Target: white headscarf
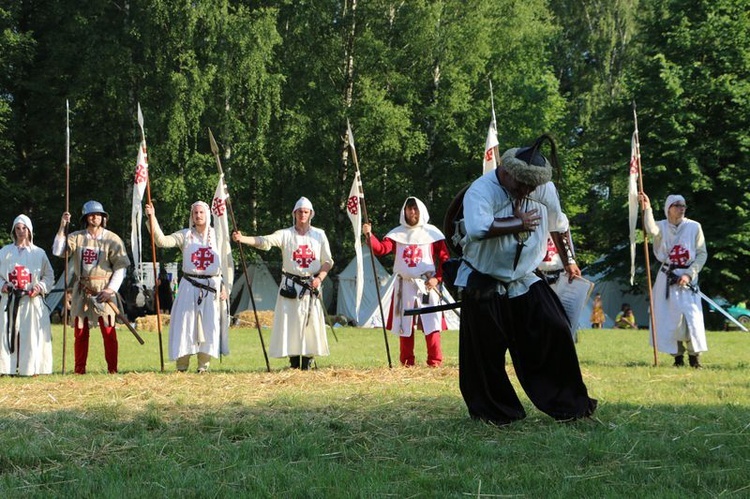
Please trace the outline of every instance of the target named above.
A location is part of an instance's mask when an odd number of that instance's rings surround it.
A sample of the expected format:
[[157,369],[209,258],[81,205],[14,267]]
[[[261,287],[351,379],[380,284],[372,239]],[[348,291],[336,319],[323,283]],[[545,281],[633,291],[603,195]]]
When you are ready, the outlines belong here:
[[681,201],[684,205],[686,199],[682,195],[676,194],[670,194],[667,198],[665,202],[664,211],[666,217],[669,218],[669,208],[674,204]]
[[192,216],[192,212],[194,207],[198,205],[203,206],[206,212],[207,216],[206,223],[207,227],[212,227],[212,212],[208,204],[200,200],[193,203],[190,208],[189,220],[188,225],[190,228],[194,227]]
[[[409,196],[405,201],[400,212],[400,225],[392,230],[385,236],[397,242],[404,244],[426,244],[445,239],[441,231],[436,227],[428,223],[430,218],[427,208],[421,200],[413,196]],[[410,226],[406,221],[404,211],[407,203],[410,199],[414,200],[419,211],[419,219],[416,225]]]
[[294,221],[294,214],[298,209],[305,208],[310,210],[311,214],[309,220],[311,221],[315,214],[312,204],[309,199],[303,196],[296,203],[292,212],[293,218]]
[[14,242],[16,242],[15,228],[18,223],[22,223],[28,228],[29,232],[29,241],[33,243],[33,226],[31,221],[27,215],[21,214],[16,217],[13,222],[11,229],[11,235]]

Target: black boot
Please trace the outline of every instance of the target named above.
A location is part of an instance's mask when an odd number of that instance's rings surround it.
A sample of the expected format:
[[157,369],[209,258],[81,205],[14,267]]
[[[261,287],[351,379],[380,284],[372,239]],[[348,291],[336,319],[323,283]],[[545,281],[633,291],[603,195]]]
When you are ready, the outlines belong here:
[[303,370],[309,370],[311,366],[314,357],[304,356],[301,358],[301,362],[300,369]]
[[700,364],[699,359],[697,355],[693,356],[694,355],[689,355],[688,358],[690,367],[697,369],[701,369],[702,365]]
[[296,355],[294,356],[290,356],[289,359],[290,363],[290,367],[293,369],[300,369],[300,356]]
[[676,367],[682,367],[685,365],[684,362],[684,356],[682,355],[675,355],[674,358],[674,362],[673,366]]

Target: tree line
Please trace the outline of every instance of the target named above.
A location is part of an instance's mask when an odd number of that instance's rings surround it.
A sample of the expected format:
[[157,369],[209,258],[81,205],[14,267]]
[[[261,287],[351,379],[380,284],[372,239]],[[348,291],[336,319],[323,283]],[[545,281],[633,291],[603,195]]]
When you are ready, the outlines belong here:
[[[110,227],[125,237],[129,233],[132,184],[140,132],[135,116],[138,103],[144,111],[152,196],[165,231],[185,227],[191,202],[211,199],[218,177],[208,141],[208,127],[217,139],[239,228],[246,234],[264,234],[291,224],[291,208],[301,195],[310,198],[317,212],[313,224],[326,229],[340,270],[353,254],[352,232],[344,209],[355,169],[345,141],[347,119],[354,132],[368,211],[378,235],[398,224],[398,211],[406,196],[415,195],[427,203],[434,224],[441,226],[443,213],[457,191],[480,174],[485,137],[494,105],[501,150],[526,144],[545,131],[556,136],[564,168],[559,184],[582,264],[597,264],[621,278],[628,272],[627,180],[634,101],[638,108],[645,189],[657,209],[668,193],[680,192],[688,199],[688,216],[703,223],[710,257],[701,281],[706,292],[738,300],[749,295],[750,285],[743,281],[748,245],[748,103],[748,0],[460,0],[361,1],[353,0],[270,0],[259,2],[228,0],[89,0],[73,4],[60,0],[6,0],[0,4],[0,183],[6,193],[0,218],[9,222],[22,211],[34,221],[36,243],[49,248],[67,200],[75,218],[85,200],[100,200],[111,215]],[[65,102],[70,101],[70,191],[66,197]]]

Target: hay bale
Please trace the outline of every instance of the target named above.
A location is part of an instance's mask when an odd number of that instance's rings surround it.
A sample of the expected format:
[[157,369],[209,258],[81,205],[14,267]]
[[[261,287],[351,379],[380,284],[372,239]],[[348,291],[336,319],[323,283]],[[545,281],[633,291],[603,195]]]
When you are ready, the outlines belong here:
[[[158,331],[157,322],[157,315],[147,315],[145,316],[136,318],[135,326],[137,330],[151,331],[155,332]],[[162,330],[169,326],[170,322],[170,314],[161,314],[160,316],[161,318]]]
[[[256,328],[255,316],[253,310],[245,310],[235,314],[232,324],[233,327],[246,327]],[[273,325],[274,315],[274,311],[258,311],[258,320],[260,323],[261,327],[266,327],[271,328]]]

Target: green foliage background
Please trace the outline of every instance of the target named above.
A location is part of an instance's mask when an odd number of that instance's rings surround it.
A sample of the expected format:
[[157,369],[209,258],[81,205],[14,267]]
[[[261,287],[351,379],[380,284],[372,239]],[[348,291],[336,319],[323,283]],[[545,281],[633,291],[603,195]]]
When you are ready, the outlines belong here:
[[[704,291],[738,300],[750,294],[746,273],[748,250],[748,126],[750,122],[748,0],[559,0],[445,0],[439,1],[271,0],[260,2],[229,0],[90,0],[74,3],[57,0],[0,0],[0,186],[5,194],[0,216],[8,225],[21,211],[32,217],[37,245],[49,247],[67,202],[74,215],[88,198],[100,200],[111,214],[110,227],[125,237],[130,231],[131,185],[140,133],[136,120],[137,103],[143,108],[149,152],[152,195],[164,230],[183,228],[192,201],[211,198],[218,177],[206,134],[210,127],[218,141],[239,228],[245,233],[264,234],[291,223],[290,210],[299,195],[310,197],[316,209],[315,224],[327,230],[339,268],[353,256],[351,230],[344,209],[355,166],[345,142],[346,120],[352,123],[370,219],[380,234],[397,223],[399,208],[408,194],[424,199],[437,226],[456,191],[478,176],[492,105],[496,111],[501,149],[526,144],[544,131],[557,136],[565,169],[560,187],[573,227],[579,258],[584,265],[597,261],[616,278],[624,278],[629,268],[626,196],[634,100],[639,114],[644,188],[658,208],[668,193],[681,192],[689,202],[688,216],[703,223],[710,259],[701,279]],[[71,105],[70,190],[66,197],[65,100]]]

